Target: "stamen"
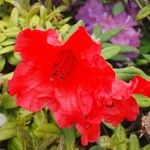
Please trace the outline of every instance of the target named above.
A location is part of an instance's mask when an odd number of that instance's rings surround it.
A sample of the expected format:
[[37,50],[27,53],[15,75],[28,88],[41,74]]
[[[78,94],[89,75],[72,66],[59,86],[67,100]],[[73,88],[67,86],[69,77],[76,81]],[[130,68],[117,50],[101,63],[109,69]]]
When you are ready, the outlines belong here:
[[73,67],[75,63],[75,58],[71,50],[64,50],[62,51],[61,51],[57,58],[55,63],[54,64],[54,68],[52,72],[50,80],[53,81],[57,78],[63,80],[67,78],[71,72]]

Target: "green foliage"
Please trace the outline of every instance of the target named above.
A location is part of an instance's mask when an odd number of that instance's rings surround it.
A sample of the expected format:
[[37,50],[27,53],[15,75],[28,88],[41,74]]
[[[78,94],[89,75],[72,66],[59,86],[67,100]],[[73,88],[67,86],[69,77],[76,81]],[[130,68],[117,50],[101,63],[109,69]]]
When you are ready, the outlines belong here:
[[149,150],[150,146],[149,144],[142,148],[140,145],[139,140],[136,134],[130,134],[130,136],[131,137],[127,138],[126,132],[124,127],[120,125],[120,126],[117,127],[114,131],[114,132],[111,137],[110,137],[106,135],[101,136],[97,143],[98,144],[93,146],[88,150],[109,150],[107,149],[112,150],[141,150],[141,149],[145,150]]
[[[95,39],[100,41],[101,43],[102,41],[102,56],[106,59],[108,59],[121,62],[123,63],[126,62],[127,64],[131,63],[123,54],[127,52],[134,52],[139,53],[139,50],[133,47],[124,45],[115,45],[110,43],[111,38],[113,38],[113,37],[118,35],[123,29],[124,28],[117,28],[111,29],[106,32],[102,33],[102,31],[101,27],[97,24],[96,24],[93,30],[93,36]],[[119,2],[117,3],[122,3],[123,2]],[[117,4],[119,5],[121,4]]]
[[[10,16],[6,16],[6,13],[0,20],[0,63],[3,65],[0,65],[0,71],[4,71],[3,70],[7,61],[10,65],[15,65],[20,61],[15,57],[14,53],[13,55],[15,41],[16,37],[21,30],[26,28],[30,28],[37,29],[35,28],[43,29],[54,28],[59,29],[64,25],[70,20],[70,17],[63,19],[62,13],[66,8],[65,4],[58,7],[52,7],[52,5],[47,5],[51,3],[51,1],[49,0],[45,1],[45,6],[40,4],[41,3],[36,3],[33,5],[31,7],[28,0],[15,0],[13,1],[12,2]],[[2,5],[5,2],[3,1]]]
[[112,11],[113,15],[117,15],[123,12],[125,8],[124,4],[122,4],[124,3],[120,1],[118,2],[113,6]]
[[131,67],[122,68],[118,69],[114,69],[118,77],[121,79],[128,81],[134,77],[134,76],[138,75],[148,80],[150,80],[150,76],[149,76],[142,71],[141,69],[131,66]]
[[148,4],[148,5],[141,9],[137,16],[136,17],[137,20],[141,20],[146,17],[150,15],[150,4]]
[[150,107],[150,98],[143,95],[137,94],[134,95],[134,96],[137,102],[140,107]]

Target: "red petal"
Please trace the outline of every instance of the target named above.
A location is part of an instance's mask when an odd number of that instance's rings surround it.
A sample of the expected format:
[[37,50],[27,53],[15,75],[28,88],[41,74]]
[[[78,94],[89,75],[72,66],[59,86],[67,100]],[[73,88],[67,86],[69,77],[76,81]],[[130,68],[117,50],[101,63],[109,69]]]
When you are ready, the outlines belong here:
[[100,124],[88,124],[84,123],[82,124],[78,123],[76,126],[77,130],[81,133],[82,137],[81,138],[82,144],[86,146],[88,143],[89,142],[96,142],[100,136]]
[[88,59],[90,60],[93,56],[98,55],[99,55],[102,47],[101,48],[101,44],[91,39],[91,37],[85,29],[84,27],[79,27],[70,37],[64,45],[67,49],[71,49],[76,56],[81,58],[84,59]]
[[14,74],[13,78],[9,81],[9,91],[11,95],[17,95],[17,105],[21,106],[31,111],[39,111],[49,103],[51,103],[48,101],[51,101],[52,94],[51,90],[52,88],[48,83],[48,78],[50,78],[46,75],[48,75],[47,70],[40,70],[35,67],[32,63],[29,63],[21,62],[17,67],[14,73]]
[[[39,62],[39,64],[48,63],[50,62],[48,61],[52,59],[52,54],[54,54],[56,50],[55,50],[54,46],[59,45],[60,45],[60,43],[58,39],[58,35],[56,31],[52,29],[47,30],[49,31],[35,30],[27,29],[20,32],[17,38],[15,47],[16,51],[20,53],[22,57],[23,60],[27,61],[31,61],[35,63]],[[52,44],[54,45],[49,45]],[[54,58],[54,55],[53,56]]]
[[145,79],[139,76],[135,76],[132,81],[136,82],[137,80],[137,85],[135,90],[134,93],[137,94],[142,94],[148,97],[150,97],[150,91],[149,93],[150,89],[150,81],[148,81]]

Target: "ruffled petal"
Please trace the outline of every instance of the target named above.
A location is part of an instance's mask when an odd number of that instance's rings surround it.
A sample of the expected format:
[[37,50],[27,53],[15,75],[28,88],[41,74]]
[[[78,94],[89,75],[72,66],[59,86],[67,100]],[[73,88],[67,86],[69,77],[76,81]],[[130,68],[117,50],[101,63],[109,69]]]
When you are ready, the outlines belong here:
[[81,136],[81,140],[82,144],[86,146],[88,143],[89,142],[96,142],[100,136],[100,124],[88,124],[84,123],[86,124],[82,123],[78,123],[76,126],[77,130],[80,132],[82,137]]
[[150,91],[149,93],[150,89],[150,81],[147,80],[139,76],[135,76],[132,81],[135,82],[137,82],[137,84],[136,88],[134,92],[134,94],[142,94],[148,97],[150,97]]
[[52,54],[54,58],[54,55],[56,50],[55,46],[61,45],[60,41],[58,39],[58,34],[55,30],[51,29],[47,30],[48,31],[36,30],[26,29],[22,31],[21,31],[18,36],[16,40],[15,50],[21,54],[23,60],[26,61],[31,61],[35,63],[38,63],[39,65],[44,63],[44,64],[48,63],[49,65],[49,60],[53,59],[52,58]]
[[98,42],[94,41],[85,29],[84,27],[79,27],[69,38],[65,44],[64,45],[63,44],[64,48],[71,49],[76,56],[81,59],[86,59],[90,60],[93,56],[98,55],[100,54],[102,47],[102,45]]
[[29,63],[21,62],[17,67],[14,73],[14,74],[13,78],[9,81],[9,93],[12,95],[16,95],[16,99],[17,105],[21,106],[26,109],[32,111],[38,111],[40,110],[47,105],[53,96],[52,92],[51,91],[52,87],[48,85],[48,75],[47,70],[41,70],[37,69],[35,65],[31,63]]

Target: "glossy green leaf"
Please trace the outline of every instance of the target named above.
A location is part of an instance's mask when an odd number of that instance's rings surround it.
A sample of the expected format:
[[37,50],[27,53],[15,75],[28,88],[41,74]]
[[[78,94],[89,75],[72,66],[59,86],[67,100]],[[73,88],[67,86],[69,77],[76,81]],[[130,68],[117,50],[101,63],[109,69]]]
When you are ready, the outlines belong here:
[[6,40],[0,44],[3,46],[7,46],[15,44],[15,39],[9,39],[7,40]]
[[122,28],[113,28],[115,29],[111,29],[103,33],[101,37],[100,38],[101,42],[105,42],[108,41],[115,36],[119,34],[122,30]]
[[106,59],[110,59],[121,52],[121,48],[117,46],[109,46],[111,47],[107,47],[103,49],[102,48],[102,52],[101,55]]
[[125,8],[125,7],[123,2],[120,1],[118,2],[113,6],[112,11],[113,15],[117,15],[123,12]]
[[123,45],[115,45],[118,46],[122,49],[121,50],[122,53],[127,52],[134,52],[139,53],[139,50],[136,48],[131,46]]
[[150,98],[143,95],[137,94],[134,95],[134,96],[137,102],[140,107],[150,107]]
[[39,3],[35,3],[31,8],[29,12],[28,17],[29,19],[35,15],[37,15],[39,13],[40,9],[40,4]]
[[146,5],[143,9],[142,8],[136,17],[137,20],[141,20],[146,17],[150,15],[150,4]]
[[138,68],[131,66],[132,67],[128,67],[119,69],[114,69],[114,70],[119,78],[127,81],[131,79],[135,76],[137,75],[141,76],[146,79],[149,80],[150,80],[150,76],[146,75],[143,71]]
[[[38,126],[40,126],[44,124],[48,123],[48,117],[45,111],[44,110],[40,110],[42,111],[35,113],[33,117],[34,121],[34,123]],[[46,125],[45,124],[45,126],[46,126]]]
[[143,56],[149,63],[150,61],[150,54],[143,54]]
[[15,136],[16,134],[16,124],[13,122],[7,122],[4,126],[0,128],[0,141],[6,140],[11,138]]
[[6,62],[4,57],[2,56],[0,56],[0,73],[2,71],[5,66],[5,64]]
[[70,127],[72,128],[65,128],[62,130],[64,138],[65,144],[65,149],[68,150],[73,150],[75,148],[75,144],[76,132],[74,127]]
[[13,53],[12,53],[8,55],[7,59],[9,63],[9,64],[13,65],[17,65],[19,62],[16,58]]
[[79,20],[76,24],[70,27],[68,34],[66,34],[66,36],[64,38],[66,41],[78,28],[79,27],[84,25],[84,22],[81,20]]
[[7,47],[0,49],[0,55],[10,52],[14,50],[14,46],[7,46]]
[[127,141],[125,129],[120,125],[115,131],[116,132],[112,135],[111,140],[111,145],[114,147],[116,147],[122,144],[125,144]]
[[9,150],[24,150],[22,146],[21,141],[17,138],[16,137],[12,138],[12,139],[8,141],[7,148]]
[[35,28],[40,26],[40,17],[36,15],[32,17],[30,21],[29,26],[31,28]]
[[16,37],[18,34],[20,30],[18,27],[14,27],[4,30],[4,34],[8,37]]
[[1,42],[5,41],[7,37],[2,33],[0,33],[0,45],[1,43]]
[[102,135],[98,141],[99,146],[103,148],[110,149],[111,149],[111,140],[109,136],[105,136],[105,134],[103,137]]
[[131,134],[129,140],[129,150],[141,150],[138,138],[135,134]]
[[102,34],[102,30],[100,26],[101,25],[96,24],[93,29],[93,32],[92,32],[96,38],[97,39],[99,39]]
[[6,94],[1,95],[0,97],[1,107],[5,109],[9,109],[16,108],[17,107],[15,103],[15,99],[13,97],[6,93]]
[[20,24],[18,24],[19,22],[18,17],[19,19],[19,13],[17,9],[18,8],[13,8],[11,14],[9,22],[9,27],[16,27]]
[[40,138],[45,138],[50,137],[54,135],[57,135],[55,136],[60,137],[61,132],[60,131],[59,129],[56,125],[48,123],[46,124],[40,125],[39,127],[34,130],[35,137],[36,136]]

